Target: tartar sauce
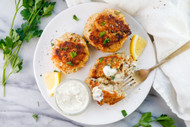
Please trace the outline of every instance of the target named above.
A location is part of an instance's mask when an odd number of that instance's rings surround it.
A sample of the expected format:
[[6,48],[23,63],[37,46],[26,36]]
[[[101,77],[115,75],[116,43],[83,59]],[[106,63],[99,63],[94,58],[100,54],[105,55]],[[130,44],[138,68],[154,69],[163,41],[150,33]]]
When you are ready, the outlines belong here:
[[100,90],[98,86],[97,86],[92,89],[92,93],[93,99],[99,102],[101,102],[101,100],[102,100],[104,95],[101,89]]
[[110,76],[114,76],[117,72],[117,70],[115,69],[110,68],[110,66],[105,66],[103,69],[104,74],[108,77]]
[[86,109],[90,101],[90,95],[87,87],[84,86],[85,84],[78,80],[67,80],[60,84],[56,90],[56,101],[59,108],[66,114],[70,115],[77,114],[81,112]]

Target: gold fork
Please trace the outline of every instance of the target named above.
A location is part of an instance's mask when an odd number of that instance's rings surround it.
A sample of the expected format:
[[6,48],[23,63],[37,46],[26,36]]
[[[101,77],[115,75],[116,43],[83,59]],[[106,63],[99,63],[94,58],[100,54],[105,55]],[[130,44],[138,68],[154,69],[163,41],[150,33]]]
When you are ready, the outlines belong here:
[[182,53],[188,49],[190,49],[190,41],[188,42],[175,51],[159,63],[152,67],[148,69],[141,69],[137,71],[136,71],[132,74],[130,75],[126,78],[125,78],[123,82],[125,82],[122,85],[123,87],[129,84],[131,85],[129,86],[135,86],[141,84],[148,76],[150,72],[164,64],[175,57]]

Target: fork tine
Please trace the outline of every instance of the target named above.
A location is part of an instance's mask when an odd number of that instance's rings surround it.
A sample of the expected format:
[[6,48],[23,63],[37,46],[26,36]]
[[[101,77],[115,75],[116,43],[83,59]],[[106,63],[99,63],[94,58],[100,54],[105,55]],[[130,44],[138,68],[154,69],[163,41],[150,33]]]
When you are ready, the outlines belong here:
[[123,87],[127,85],[133,81],[134,79],[132,77],[130,78],[122,84]]
[[125,82],[132,78],[132,75],[130,75],[126,77],[123,81],[124,82]]

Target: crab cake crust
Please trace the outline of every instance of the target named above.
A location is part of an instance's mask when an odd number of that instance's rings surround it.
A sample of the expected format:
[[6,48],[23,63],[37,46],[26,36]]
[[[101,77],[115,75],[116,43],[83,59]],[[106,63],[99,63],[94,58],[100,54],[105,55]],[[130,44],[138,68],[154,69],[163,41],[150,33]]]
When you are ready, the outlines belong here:
[[[88,19],[83,32],[83,35],[85,38],[89,43],[90,44],[98,49],[102,50],[104,52],[114,52],[118,51],[131,33],[131,31],[127,23],[126,23],[124,15],[120,13],[120,11],[113,9],[106,9],[102,12],[94,14],[88,18]],[[102,36],[100,36],[101,32],[105,32],[106,33]]]
[[67,74],[72,73],[77,71],[81,68],[85,66],[85,64],[88,60],[89,56],[89,53],[88,48],[85,41],[81,36],[74,33],[66,33],[59,38],[54,41],[54,45],[52,48],[52,57],[51,59],[54,65],[60,70],[64,73]]

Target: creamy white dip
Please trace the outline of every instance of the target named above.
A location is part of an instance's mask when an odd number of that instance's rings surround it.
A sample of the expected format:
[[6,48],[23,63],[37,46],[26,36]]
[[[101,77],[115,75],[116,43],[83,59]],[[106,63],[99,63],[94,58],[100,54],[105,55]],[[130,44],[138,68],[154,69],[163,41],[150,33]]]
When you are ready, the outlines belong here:
[[113,68],[113,69],[109,67],[111,66],[105,66],[103,69],[104,74],[108,77],[110,76],[114,76],[117,72],[117,70]]
[[72,115],[73,114],[77,114],[81,112],[86,109],[88,105],[90,100],[90,96],[89,93],[88,88],[84,86],[85,84],[78,80],[67,80],[61,84],[60,85],[56,90],[56,101],[59,108],[66,114]]
[[99,102],[101,102],[101,100],[102,100],[104,95],[101,89],[100,90],[98,86],[97,86],[92,89],[92,93],[93,99]]

